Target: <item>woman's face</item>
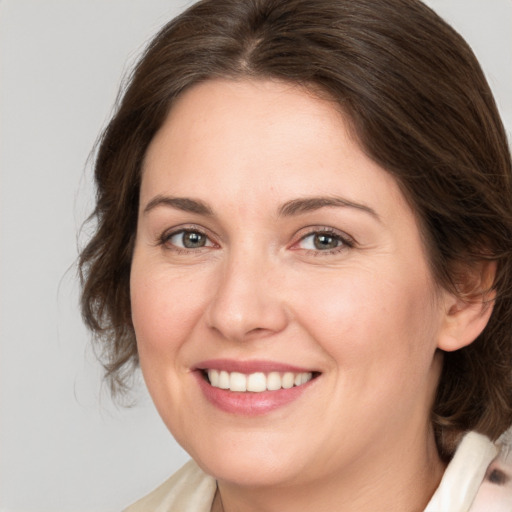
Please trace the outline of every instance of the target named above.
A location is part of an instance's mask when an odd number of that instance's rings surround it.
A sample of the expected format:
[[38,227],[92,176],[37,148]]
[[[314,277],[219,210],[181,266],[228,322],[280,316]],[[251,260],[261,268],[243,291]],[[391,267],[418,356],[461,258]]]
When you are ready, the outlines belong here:
[[141,367],[148,387],[161,416],[176,439],[206,471],[220,479],[242,485],[288,484],[385,465],[390,471],[427,449],[429,436],[429,415],[441,366],[435,349],[443,330],[445,311],[442,296],[432,281],[416,220],[393,177],[368,158],[349,132],[344,118],[331,103],[292,85],[271,81],[211,81],[190,88],[178,101],[150,146],[144,163],[137,234],[131,274],[131,299]]

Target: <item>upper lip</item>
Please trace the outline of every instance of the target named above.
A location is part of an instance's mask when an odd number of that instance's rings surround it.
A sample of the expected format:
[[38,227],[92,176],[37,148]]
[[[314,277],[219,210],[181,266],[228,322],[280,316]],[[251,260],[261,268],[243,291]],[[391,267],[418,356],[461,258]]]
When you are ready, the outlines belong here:
[[314,372],[315,370],[279,362],[264,360],[247,360],[247,361],[228,359],[209,359],[201,362],[194,366],[193,370],[204,370],[213,369],[230,372],[240,372],[238,373],[248,374],[260,372],[264,373],[277,372],[291,372],[295,373]]

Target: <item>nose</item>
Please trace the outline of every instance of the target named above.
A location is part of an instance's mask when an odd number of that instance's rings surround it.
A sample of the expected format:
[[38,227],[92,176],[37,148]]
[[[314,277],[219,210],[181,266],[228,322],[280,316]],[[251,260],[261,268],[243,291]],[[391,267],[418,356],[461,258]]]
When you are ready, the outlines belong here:
[[231,256],[227,261],[223,262],[223,268],[217,279],[217,285],[206,311],[206,320],[209,327],[219,333],[223,338],[235,341],[243,341],[270,336],[285,329],[288,322],[288,314],[285,306],[282,282],[282,275],[279,271],[279,265],[259,257],[245,253]]

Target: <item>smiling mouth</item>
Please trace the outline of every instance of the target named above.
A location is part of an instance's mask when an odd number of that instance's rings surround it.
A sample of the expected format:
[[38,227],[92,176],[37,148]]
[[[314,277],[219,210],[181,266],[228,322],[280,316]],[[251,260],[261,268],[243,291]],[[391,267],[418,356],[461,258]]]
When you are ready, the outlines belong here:
[[248,374],[212,369],[204,369],[202,372],[205,379],[211,386],[215,388],[237,392],[261,393],[268,391],[275,391],[302,386],[318,376],[318,372],[257,372]]

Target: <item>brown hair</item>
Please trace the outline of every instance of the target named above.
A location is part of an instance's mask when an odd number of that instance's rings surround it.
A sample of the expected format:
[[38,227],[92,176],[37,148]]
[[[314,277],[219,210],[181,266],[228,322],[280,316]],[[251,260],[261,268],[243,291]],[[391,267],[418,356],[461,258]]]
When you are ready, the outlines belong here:
[[194,84],[215,77],[231,78],[250,77],[278,79],[320,89],[336,101],[351,121],[357,137],[368,155],[395,177],[418,216],[434,276],[441,286],[456,292],[459,273],[486,259],[497,263],[497,273],[492,287],[496,295],[493,314],[484,332],[469,347],[445,354],[443,370],[433,411],[433,421],[441,454],[451,451],[445,441],[451,433],[475,429],[495,439],[512,421],[512,181],[511,160],[506,138],[490,89],[473,53],[463,39],[436,14],[416,0],[202,0],[165,26],[153,39],[132,74],[114,116],[100,139],[95,168],[97,203],[92,217],[97,222],[94,235],[80,255],[83,317],[100,342],[106,373],[114,391],[124,387],[138,359],[135,338],[131,321],[129,279],[137,219],[141,166],[148,146],[179,94]]

